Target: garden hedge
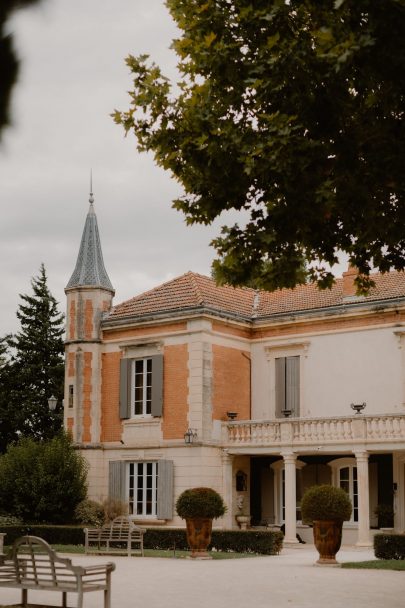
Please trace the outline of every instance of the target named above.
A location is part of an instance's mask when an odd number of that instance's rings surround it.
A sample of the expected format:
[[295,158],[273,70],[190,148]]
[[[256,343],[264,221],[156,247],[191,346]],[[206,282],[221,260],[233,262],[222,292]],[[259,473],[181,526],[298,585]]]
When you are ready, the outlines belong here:
[[[253,553],[268,555],[277,555],[282,548],[283,534],[277,531],[253,530],[242,531],[234,530],[212,530],[212,540],[209,550],[214,550],[226,552]],[[5,544],[10,545],[19,537],[25,535],[32,535],[41,537],[50,544],[84,545],[84,526],[19,525],[15,526],[0,526],[0,532],[6,532]],[[173,550],[188,550],[185,528],[147,528],[144,538],[144,547],[148,549]]]
[[376,557],[380,559],[388,559],[405,560],[405,534],[376,534],[374,537],[374,552]]

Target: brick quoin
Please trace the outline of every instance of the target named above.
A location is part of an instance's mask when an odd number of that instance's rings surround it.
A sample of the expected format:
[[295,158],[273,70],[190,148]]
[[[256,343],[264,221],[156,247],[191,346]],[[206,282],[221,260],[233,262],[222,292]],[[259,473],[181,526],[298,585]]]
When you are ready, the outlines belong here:
[[188,349],[187,344],[181,345],[166,346],[164,349],[164,373],[163,412],[163,439],[178,439],[183,437],[188,427],[188,421],[187,417],[188,409]]
[[82,442],[91,442],[91,400],[92,386],[91,382],[92,368],[92,352],[84,352],[83,355],[84,360],[83,379],[83,418],[82,425],[83,427]]
[[70,316],[69,335],[69,339],[72,340],[75,338],[76,318],[76,304],[74,300],[72,298],[70,305]]
[[250,355],[248,352],[233,348],[216,345],[213,345],[212,349],[213,355],[213,419],[226,419],[226,411],[237,411],[239,420],[251,419],[250,406]]
[[84,331],[86,339],[91,339],[93,336],[94,325],[93,324],[93,302],[88,298],[85,302],[85,316]]
[[102,370],[101,393],[101,441],[105,442],[120,441],[122,434],[122,423],[119,414],[119,402],[120,366],[121,352],[116,352],[112,353],[106,353],[102,354]]

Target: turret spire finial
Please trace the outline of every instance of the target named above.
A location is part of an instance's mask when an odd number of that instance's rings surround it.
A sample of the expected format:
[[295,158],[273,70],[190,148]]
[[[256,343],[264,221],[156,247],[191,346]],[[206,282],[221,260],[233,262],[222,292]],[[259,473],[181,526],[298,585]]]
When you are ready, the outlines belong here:
[[91,205],[94,203],[94,199],[92,185],[92,170],[91,168],[90,175],[90,192],[89,201]]

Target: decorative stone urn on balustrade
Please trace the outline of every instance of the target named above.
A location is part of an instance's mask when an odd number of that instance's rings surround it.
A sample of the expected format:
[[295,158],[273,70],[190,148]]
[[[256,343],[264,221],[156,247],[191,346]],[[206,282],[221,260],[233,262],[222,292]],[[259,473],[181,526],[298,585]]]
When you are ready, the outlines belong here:
[[322,565],[337,565],[336,555],[339,550],[341,545],[343,521],[351,519],[352,505],[349,496],[345,490],[328,485],[322,485],[320,486],[311,486],[304,494],[301,503],[302,522],[313,525],[314,544],[319,554],[319,558],[316,563]]

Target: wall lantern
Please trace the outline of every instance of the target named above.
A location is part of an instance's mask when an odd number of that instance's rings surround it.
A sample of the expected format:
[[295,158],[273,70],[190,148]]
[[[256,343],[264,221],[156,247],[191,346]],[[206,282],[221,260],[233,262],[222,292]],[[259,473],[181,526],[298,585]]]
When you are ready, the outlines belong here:
[[194,443],[197,438],[197,431],[193,429],[189,428],[184,435],[184,439],[186,444],[189,445]]
[[366,407],[366,402],[365,402],[357,404],[351,403],[351,408],[356,411],[356,414],[360,414],[362,410]]
[[57,398],[52,395],[48,400],[48,406],[50,411],[53,412],[56,410],[57,402]]
[[236,474],[236,491],[240,492],[241,491],[247,491],[247,474],[243,471],[239,470]]

